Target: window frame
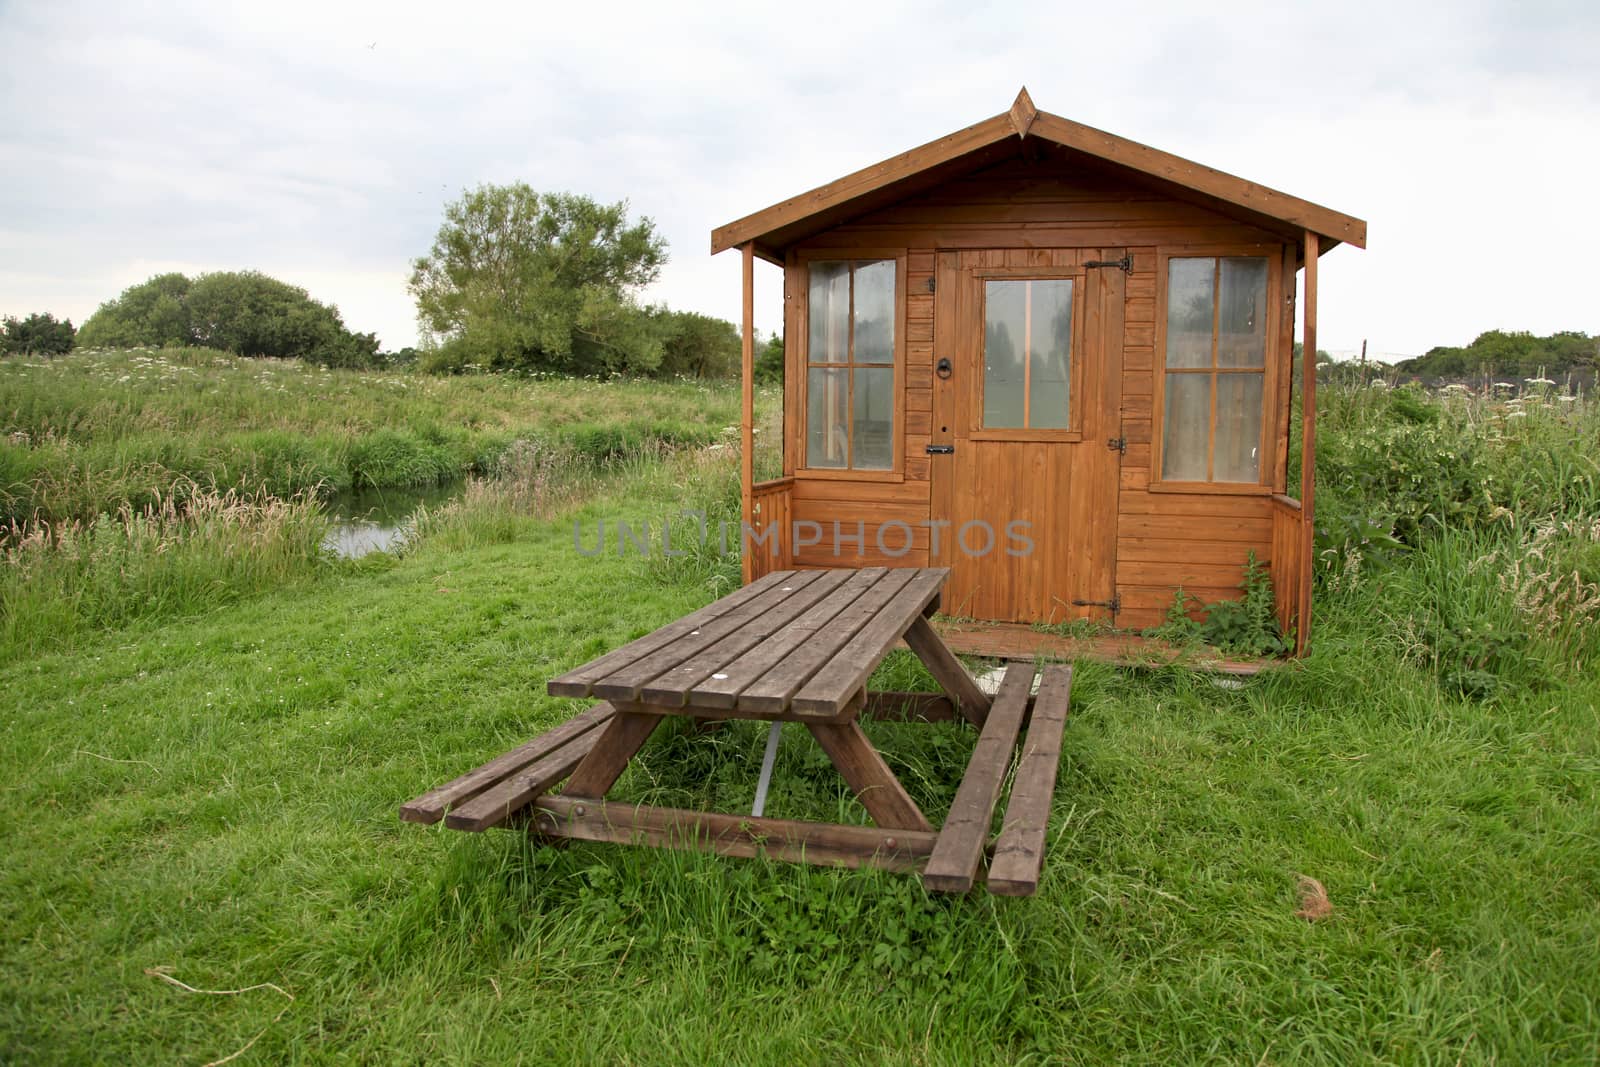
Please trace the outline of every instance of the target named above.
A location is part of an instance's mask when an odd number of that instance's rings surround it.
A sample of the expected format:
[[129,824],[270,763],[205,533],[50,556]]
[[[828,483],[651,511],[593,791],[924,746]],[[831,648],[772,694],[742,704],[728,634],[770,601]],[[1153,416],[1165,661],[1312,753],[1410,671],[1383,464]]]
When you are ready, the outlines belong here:
[[[1274,490],[1279,411],[1279,385],[1283,367],[1281,331],[1284,311],[1282,248],[1279,244],[1234,244],[1160,247],[1156,263],[1151,413],[1152,427],[1151,462],[1148,485],[1149,491],[1233,495],[1271,495]],[[1169,480],[1163,478],[1167,365],[1168,286],[1171,260],[1187,258],[1259,258],[1267,261],[1266,314],[1263,365],[1259,372],[1253,368],[1220,368],[1215,365],[1218,325],[1214,315],[1212,368],[1174,368],[1172,373],[1206,374],[1214,382],[1219,374],[1262,374],[1262,413],[1256,482]],[[1208,467],[1214,458],[1216,389],[1213,383],[1208,424]]]
[[[903,482],[905,478],[905,371],[907,336],[907,252],[904,248],[808,248],[795,252],[797,265],[796,290],[790,297],[797,310],[794,334],[796,338],[795,380],[796,414],[792,431],[797,459],[794,474],[805,478],[871,482]],[[888,469],[861,469],[846,467],[812,467],[808,465],[809,425],[810,332],[810,265],[812,261],[893,262],[895,270],[893,364],[817,363],[817,368],[848,369],[852,378],[857,367],[892,367],[892,461]]]
[[[1080,267],[1001,267],[972,269],[969,274],[978,283],[974,323],[977,346],[972,372],[977,376],[976,389],[966,390],[971,405],[968,415],[968,439],[984,441],[1078,442],[1083,439],[1085,382],[1085,360],[1087,268]],[[984,345],[986,334],[987,282],[993,280],[1029,281],[1072,280],[1072,298],[1071,365],[1069,373],[1069,425],[1064,428],[988,428],[984,424],[986,378]]]

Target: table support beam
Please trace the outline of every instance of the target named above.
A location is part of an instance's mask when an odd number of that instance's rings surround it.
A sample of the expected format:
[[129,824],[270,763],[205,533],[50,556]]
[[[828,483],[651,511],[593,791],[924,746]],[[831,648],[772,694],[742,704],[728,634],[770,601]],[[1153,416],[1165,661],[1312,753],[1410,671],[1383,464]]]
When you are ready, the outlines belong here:
[[991,707],[991,698],[978,687],[975,681],[925,618],[920,616],[914,620],[904,636],[907,644],[943,688],[955,701],[962,716],[975,726],[982,727]]
[[839,724],[808,723],[807,727],[822,747],[877,825],[885,829],[907,829],[931,832],[933,828],[855,721],[851,720]]
[[602,798],[616,782],[628,763],[662,722],[662,716],[618,710],[604,728],[604,732],[591,751],[577,766],[563,791],[564,795],[597,799]]
[[867,867],[895,871],[919,871],[937,839],[932,832],[804,822],[599,801],[563,796],[543,796],[534,801],[532,830],[544,836],[704,851],[726,856],[757,857],[830,866]]

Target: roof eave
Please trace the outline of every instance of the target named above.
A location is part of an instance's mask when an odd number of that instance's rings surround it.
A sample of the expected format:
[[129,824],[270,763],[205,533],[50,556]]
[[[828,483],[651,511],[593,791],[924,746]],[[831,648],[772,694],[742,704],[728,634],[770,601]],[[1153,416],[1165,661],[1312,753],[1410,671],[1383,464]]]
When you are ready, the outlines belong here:
[[1341,242],[1365,249],[1367,224],[1363,220],[1122,137],[1036,109],[1024,88],[1010,110],[712,230],[712,255],[753,241],[760,257],[779,263],[784,249],[771,236],[810,217],[847,208],[849,204],[1007,140],[1034,136],[1110,163],[1203,194],[1218,201],[1292,227],[1317,233],[1323,240],[1323,252]]

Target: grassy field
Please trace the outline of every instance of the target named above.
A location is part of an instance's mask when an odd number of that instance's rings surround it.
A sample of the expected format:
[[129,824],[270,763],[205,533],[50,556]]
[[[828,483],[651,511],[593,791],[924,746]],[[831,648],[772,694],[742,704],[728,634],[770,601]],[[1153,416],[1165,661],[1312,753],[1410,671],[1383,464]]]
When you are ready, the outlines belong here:
[[137,508],[199,489],[265,490],[279,497],[310,490],[325,495],[350,488],[429,485],[490,472],[513,441],[536,441],[599,461],[658,445],[704,445],[736,436],[738,391],[727,383],[608,382],[568,379],[531,381],[495,375],[454,377],[329,370],[294,361],[241,359],[206,348],[83,352],[53,360],[11,359],[0,362],[0,524],[40,519],[86,519],[128,503]]
[[[0,661],[0,769],[18,812],[0,838],[0,1060],[53,1063],[214,1061],[256,1042],[238,1062],[893,1062],[1589,1063],[1600,1053],[1600,682],[1592,666],[1600,649],[1600,529],[1581,459],[1600,423],[1592,406],[1531,405],[1526,416],[1473,399],[1433,401],[1419,423],[1397,413],[1412,400],[1329,391],[1323,415],[1331,516],[1312,657],[1229,690],[1187,671],[1127,672],[1080,664],[1041,892],[1030,900],[927,897],[914,879],[596,846],[539,849],[511,832],[470,836],[398,823],[398,804],[571,714],[580,705],[542,696],[545,679],[702,603],[731,580],[726,562],[700,557],[672,565],[573,552],[573,520],[658,518],[685,505],[728,508],[728,453],[686,452],[580,477],[536,451],[425,521],[407,553],[265,577],[224,607],[116,617]],[[632,797],[735,809],[750,802],[764,730],[746,723],[708,737],[658,737],[619,788]],[[875,726],[869,728],[930,818],[942,817],[974,737],[960,726]],[[785,734],[770,814],[865,820],[805,736]],[[1421,439],[1470,454],[1485,486],[1518,464],[1529,469],[1486,501],[1433,485],[1397,494],[1435,455]],[[1324,884],[1333,911],[1315,922],[1297,915],[1301,875]],[[894,688],[927,683],[908,656],[883,668]],[[1390,540],[1339,534],[1387,520]],[[1537,489],[1569,478],[1552,508]],[[1528,442],[1565,442],[1545,459]]]

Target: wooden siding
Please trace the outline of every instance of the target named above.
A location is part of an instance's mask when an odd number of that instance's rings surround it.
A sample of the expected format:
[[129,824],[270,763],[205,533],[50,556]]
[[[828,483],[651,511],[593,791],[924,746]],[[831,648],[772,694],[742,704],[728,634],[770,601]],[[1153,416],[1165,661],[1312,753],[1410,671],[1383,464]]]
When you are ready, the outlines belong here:
[[752,490],[752,514],[749,525],[756,535],[744,548],[749,562],[747,581],[753,581],[773,571],[792,568],[793,563],[789,531],[792,520],[792,478],[785,477],[755,484]]
[[[904,249],[905,257],[903,467],[889,480],[860,480],[793,470],[792,520],[819,524],[822,543],[793,549],[795,566],[929,566],[927,523],[933,516],[926,445],[947,442],[948,415],[935,409],[933,327],[938,294],[930,290],[937,250],[1000,248],[1023,266],[1032,248],[1128,248],[1133,260],[1124,287],[1120,405],[1121,433],[1127,443],[1119,474],[1116,576],[1119,627],[1142,628],[1160,623],[1178,586],[1203,601],[1237,598],[1248,553],[1274,567],[1274,504],[1269,492],[1282,487],[1289,402],[1287,325],[1268,340],[1281,369],[1272,420],[1275,446],[1266,453],[1267,484],[1261,494],[1175,492],[1150,489],[1154,433],[1158,252],[1180,248],[1220,246],[1297,261],[1280,236],[1114,177],[1099,168],[1049,159],[1013,159],[839,225],[801,246],[819,249]],[[803,336],[805,321],[804,265],[792,249],[787,257],[786,332],[791,339]],[[786,375],[785,456],[795,455],[804,415],[792,400],[799,395],[799,368],[791,360]],[[875,543],[880,527],[902,521],[913,529],[911,549],[890,557]],[[848,544],[835,556],[831,542],[835,521],[849,537],[862,532],[862,545]],[[902,537],[893,527],[884,531],[890,548],[898,549]],[[1284,289],[1293,293],[1292,277],[1285,272]]]
[[1272,516],[1271,541],[1269,550],[1270,574],[1275,596],[1275,605],[1278,621],[1285,633],[1297,630],[1302,596],[1302,573],[1309,563],[1303,558],[1304,518],[1300,502],[1286,496],[1274,495],[1271,507]]

